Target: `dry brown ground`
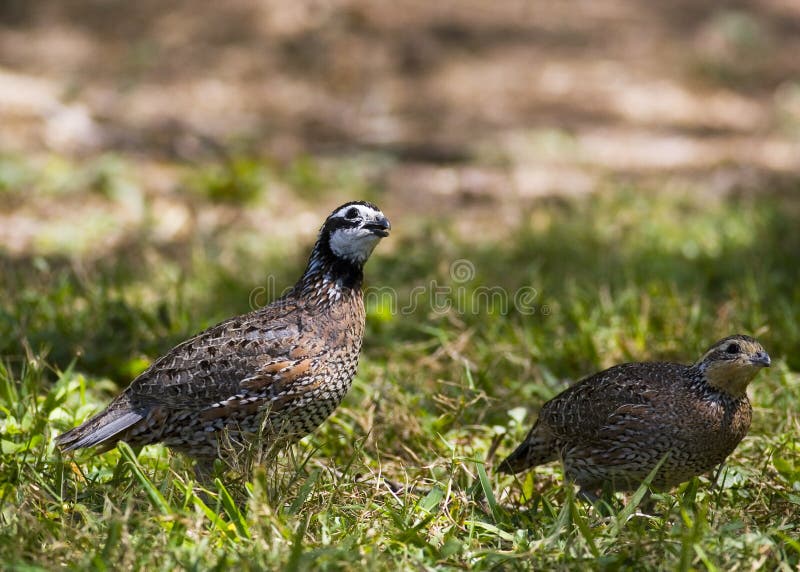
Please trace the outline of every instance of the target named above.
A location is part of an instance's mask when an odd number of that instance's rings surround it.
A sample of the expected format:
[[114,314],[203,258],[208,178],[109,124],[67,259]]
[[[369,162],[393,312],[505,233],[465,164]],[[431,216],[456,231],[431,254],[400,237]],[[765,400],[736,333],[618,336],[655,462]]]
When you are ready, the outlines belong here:
[[[469,221],[491,214],[494,220],[512,220],[521,206],[544,195],[593,193],[608,181],[633,181],[655,189],[693,188],[724,192],[734,189],[796,189],[800,163],[800,2],[789,0],[719,2],[630,0],[385,2],[364,0],[226,1],[194,0],[125,2],[102,0],[47,1],[5,0],[0,6],[0,152],[40,160],[62,155],[79,161],[111,151],[136,165],[134,180],[163,213],[173,209],[166,233],[187,216],[176,189],[184,166],[215,160],[220,147],[282,163],[304,155],[327,160],[366,159],[387,211],[406,213],[463,210]],[[70,203],[70,215],[51,197],[7,207],[0,221],[0,242],[8,251],[23,251],[40,241],[41,226],[66,225],[107,207],[115,221],[110,231],[136,227],[141,218],[137,209],[92,198]],[[281,217],[309,210],[277,191],[273,196],[288,200]],[[260,218],[279,207],[277,198],[256,213]]]

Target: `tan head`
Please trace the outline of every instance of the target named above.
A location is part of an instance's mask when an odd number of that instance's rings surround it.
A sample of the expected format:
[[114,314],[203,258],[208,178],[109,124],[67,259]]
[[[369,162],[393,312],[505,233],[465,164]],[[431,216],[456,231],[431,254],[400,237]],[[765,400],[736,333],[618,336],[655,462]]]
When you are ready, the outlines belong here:
[[771,363],[770,357],[758,341],[751,337],[744,335],[733,335],[717,342],[708,349],[701,359],[696,362],[694,367],[699,368],[704,374],[706,379],[710,385],[735,397],[740,397],[745,395],[748,384],[763,367],[769,367]]

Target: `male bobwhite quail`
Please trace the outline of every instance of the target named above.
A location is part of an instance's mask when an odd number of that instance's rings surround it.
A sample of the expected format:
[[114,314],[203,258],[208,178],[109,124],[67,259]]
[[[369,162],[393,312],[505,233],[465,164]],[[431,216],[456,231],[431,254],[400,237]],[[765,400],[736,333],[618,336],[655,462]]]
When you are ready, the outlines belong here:
[[616,366],[584,379],[545,403],[534,426],[520,446],[497,467],[500,472],[514,473],[558,459],[562,461],[566,477],[580,485],[583,494],[590,498],[605,487],[615,490],[634,490],[664,458],[663,463],[652,481],[652,488],[666,489],[710,470],[724,461],[746,434],[750,426],[752,409],[746,394],[747,385],[762,368],[770,366],[770,357],[755,339],[744,335],[734,335],[718,341],[693,365],[666,363],[630,363]]
[[240,445],[261,434],[265,444],[294,442],[313,431],[333,412],[347,392],[356,371],[365,323],[365,310],[361,293],[362,269],[377,243],[389,234],[390,223],[375,204],[359,201],[341,205],[324,221],[304,274],[287,294],[265,307],[224,321],[179,344],[137,377],[105,410],[57,438],[57,444],[64,451],[101,445],[105,451],[121,440],[137,446],[160,442],[199,461],[195,466],[200,476],[207,475],[216,456],[228,457]]

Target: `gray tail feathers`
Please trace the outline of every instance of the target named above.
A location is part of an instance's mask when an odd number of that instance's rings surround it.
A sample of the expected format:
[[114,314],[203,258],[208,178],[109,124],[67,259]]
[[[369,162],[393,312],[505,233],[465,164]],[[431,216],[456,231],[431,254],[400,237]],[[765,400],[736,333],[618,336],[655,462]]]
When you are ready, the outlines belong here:
[[119,410],[106,410],[88,420],[79,426],[57,437],[55,442],[63,452],[105,444],[112,448],[118,435],[144,419],[143,415],[132,410]]
[[553,436],[538,430],[538,426],[534,426],[523,442],[505,459],[497,467],[497,471],[503,473],[514,474],[535,466],[556,460],[558,456],[558,442]]

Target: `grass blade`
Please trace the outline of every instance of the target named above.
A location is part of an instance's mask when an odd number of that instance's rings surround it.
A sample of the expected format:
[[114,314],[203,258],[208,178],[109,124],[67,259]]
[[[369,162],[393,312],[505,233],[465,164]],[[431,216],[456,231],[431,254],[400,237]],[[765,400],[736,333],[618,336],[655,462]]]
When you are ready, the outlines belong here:
[[223,508],[238,532],[239,536],[249,539],[251,538],[249,528],[244,517],[231,496],[220,479],[216,478],[214,481],[219,493]]
[[576,503],[574,494],[568,494],[567,502],[569,506],[570,513],[572,517],[572,520],[585,540],[593,557],[598,559],[601,555],[597,547],[595,541],[595,537],[586,519],[580,512],[579,508]]
[[320,470],[315,468],[311,473],[306,481],[302,486],[295,499],[288,510],[288,515],[296,515],[307,499],[313,488],[320,474]]
[[127,443],[120,441],[117,446],[122,456],[128,464],[136,479],[144,489],[152,505],[164,515],[168,515],[172,513],[171,507],[159,490],[155,487],[150,479],[145,475],[140,466],[133,451]]
[[617,515],[617,517],[611,528],[610,533],[614,538],[634,513],[648,492],[652,482],[661,467],[669,456],[669,452],[662,457],[654,468],[650,472],[637,489],[632,496],[630,500]]
[[294,536],[290,556],[285,569],[288,572],[296,572],[300,570],[300,562],[303,550],[303,540],[308,526],[310,522],[311,514],[307,513],[304,519],[300,523]]
[[498,505],[495,497],[487,474],[485,470],[485,465],[481,462],[476,462],[476,469],[481,487],[489,505],[494,521],[499,523],[503,518],[503,513],[501,509]]
[[202,512],[213,526],[230,540],[236,540],[236,535],[228,523],[206,504],[201,497],[195,495],[191,486],[187,485],[176,479],[172,482],[185,494],[185,505],[192,504]]
[[444,497],[444,491],[437,486],[434,486],[425,497],[420,500],[418,504],[418,507],[425,512],[430,514],[435,512]]

